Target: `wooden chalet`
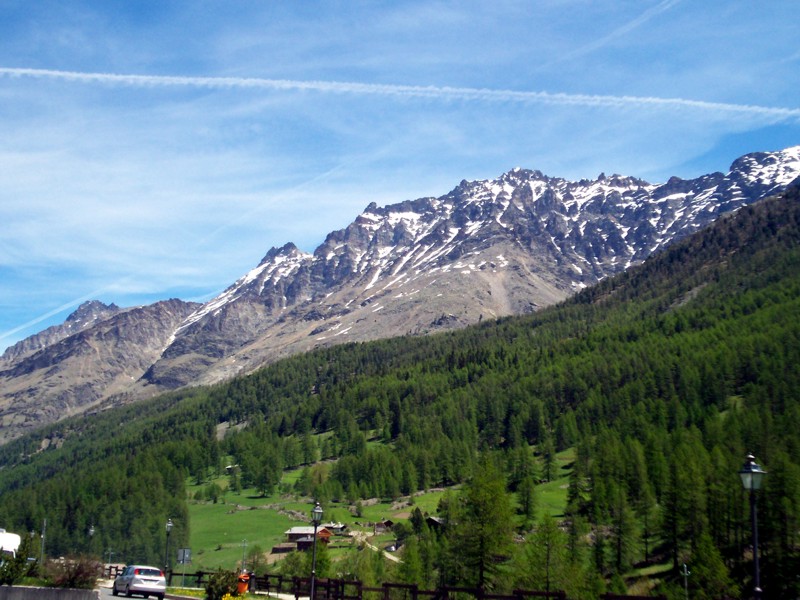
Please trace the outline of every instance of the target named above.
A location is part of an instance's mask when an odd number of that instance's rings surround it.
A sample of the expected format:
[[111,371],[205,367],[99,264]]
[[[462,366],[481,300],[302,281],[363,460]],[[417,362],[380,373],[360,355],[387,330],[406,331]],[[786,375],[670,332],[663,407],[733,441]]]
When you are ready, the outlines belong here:
[[374,531],[377,535],[377,533],[382,533],[388,531],[392,529],[394,525],[393,521],[389,519],[385,519],[377,522],[374,525]]
[[[285,532],[287,539],[286,545],[294,544],[297,550],[305,551],[312,548],[314,539],[314,526],[298,526],[290,529]],[[321,527],[317,529],[317,539],[319,542],[327,545],[330,541],[332,534],[326,527]],[[286,547],[283,543],[280,545]]]

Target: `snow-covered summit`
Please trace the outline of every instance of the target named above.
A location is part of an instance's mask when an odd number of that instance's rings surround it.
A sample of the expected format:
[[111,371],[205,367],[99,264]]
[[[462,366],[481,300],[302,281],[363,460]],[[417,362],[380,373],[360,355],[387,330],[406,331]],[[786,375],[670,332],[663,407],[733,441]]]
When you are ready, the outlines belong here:
[[311,255],[290,244],[270,249],[260,262],[204,306],[171,299],[144,307],[124,308],[93,302],[82,305],[63,325],[52,327],[17,344],[0,357],[5,399],[9,405],[7,436],[16,435],[34,423],[50,422],[71,411],[90,409],[113,397],[125,401],[161,390],[213,382],[249,371],[279,358],[321,346],[401,335],[422,335],[506,315],[523,314],[560,301],[580,289],[623,270],[723,215],[800,182],[800,146],[779,151],[748,154],[735,161],[728,172],[714,172],[691,180],[674,177],[659,185],[618,174],[575,181],[545,175],[539,171],[516,168],[489,180],[463,181],[446,194],[382,206],[372,203],[345,228],[331,232]]
[[717,217],[782,189],[800,177],[800,146],[776,152],[758,152],[738,158],[727,173],[716,172],[689,180],[674,177],[659,185],[619,174],[575,181],[545,175],[541,172],[517,167],[491,180],[463,181],[443,196],[419,198],[381,207],[372,202],[347,228],[331,232],[312,254],[301,253],[293,244],[270,250],[258,266],[189,317],[182,325],[151,379],[156,382],[177,363],[187,378],[187,355],[206,371],[208,363],[223,360],[227,372],[237,372],[247,361],[264,360],[323,344],[426,331],[472,323],[484,318],[526,312],[565,298],[574,292],[646,259],[650,254],[714,221]]

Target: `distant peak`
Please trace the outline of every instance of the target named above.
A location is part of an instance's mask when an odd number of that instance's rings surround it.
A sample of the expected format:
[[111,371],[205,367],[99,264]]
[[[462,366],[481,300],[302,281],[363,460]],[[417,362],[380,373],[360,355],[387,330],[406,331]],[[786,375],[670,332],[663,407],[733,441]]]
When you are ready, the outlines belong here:
[[748,153],[734,160],[730,168],[731,172],[742,168],[754,163],[759,164],[774,164],[775,162],[792,161],[800,160],[800,145],[776,151],[760,151]]
[[273,261],[277,256],[291,256],[301,253],[294,243],[290,242],[279,248],[275,247],[270,248],[270,249],[259,264],[262,265],[265,263]]
[[97,300],[92,300],[82,303],[73,313],[68,316],[66,320],[70,322],[81,321],[95,318],[100,314],[111,312],[116,312],[120,310],[118,306],[113,303],[109,305]]
[[499,179],[522,180],[528,180],[532,179],[539,180],[545,180],[549,178],[539,170],[535,170],[518,167],[514,167],[502,175]]

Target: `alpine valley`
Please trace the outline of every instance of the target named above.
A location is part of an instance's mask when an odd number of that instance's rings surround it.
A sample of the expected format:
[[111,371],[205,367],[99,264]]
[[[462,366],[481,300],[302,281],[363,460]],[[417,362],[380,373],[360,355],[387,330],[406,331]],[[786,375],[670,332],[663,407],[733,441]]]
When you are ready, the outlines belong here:
[[383,207],[370,204],[346,229],[332,232],[311,255],[290,244],[270,250],[260,263],[216,298],[203,305],[173,299],[146,306],[123,308],[95,301],[84,304],[61,325],[52,327],[14,345],[0,359],[0,444],[61,418],[130,402],[162,391],[222,381],[254,370],[277,359],[329,345],[461,328],[488,319],[529,313],[562,300],[645,259],[675,241],[704,228],[719,217],[781,191],[800,180],[800,146],[780,151],[747,154],[734,162],[727,173],[717,172],[686,181],[676,177],[657,185],[631,177],[616,175],[574,182],[547,176],[535,170],[514,169],[491,181],[464,181],[444,196],[421,198]]

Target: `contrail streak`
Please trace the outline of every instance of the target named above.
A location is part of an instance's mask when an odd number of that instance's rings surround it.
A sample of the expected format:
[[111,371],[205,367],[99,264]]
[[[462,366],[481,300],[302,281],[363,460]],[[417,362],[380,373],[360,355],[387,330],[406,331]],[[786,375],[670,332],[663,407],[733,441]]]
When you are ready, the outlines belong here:
[[[104,286],[76,299],[67,302],[58,307],[53,309],[48,312],[5,332],[0,332],[0,340],[2,340],[27,329],[80,304],[89,300],[97,298],[100,294],[111,288],[113,286]],[[119,281],[124,282],[130,279],[130,277],[125,277]]]
[[554,60],[551,64],[559,63],[579,57],[588,54],[604,47],[614,40],[624,36],[639,27],[659,14],[664,12],[680,2],[682,0],[664,0],[657,5],[647,10],[639,16],[631,21],[612,31],[605,36],[593,42],[578,48]]
[[521,91],[463,87],[398,85],[349,82],[227,77],[166,76],[117,74],[0,67],[0,76],[56,79],[73,82],[144,87],[187,87],[217,89],[260,89],[278,91],[294,90],[361,95],[371,95],[448,100],[529,103],[572,106],[624,108],[629,107],[667,109],[690,109],[708,112],[746,115],[765,118],[773,121],[800,120],[800,108],[788,108],[713,102],[676,98],[555,93],[540,91]]

